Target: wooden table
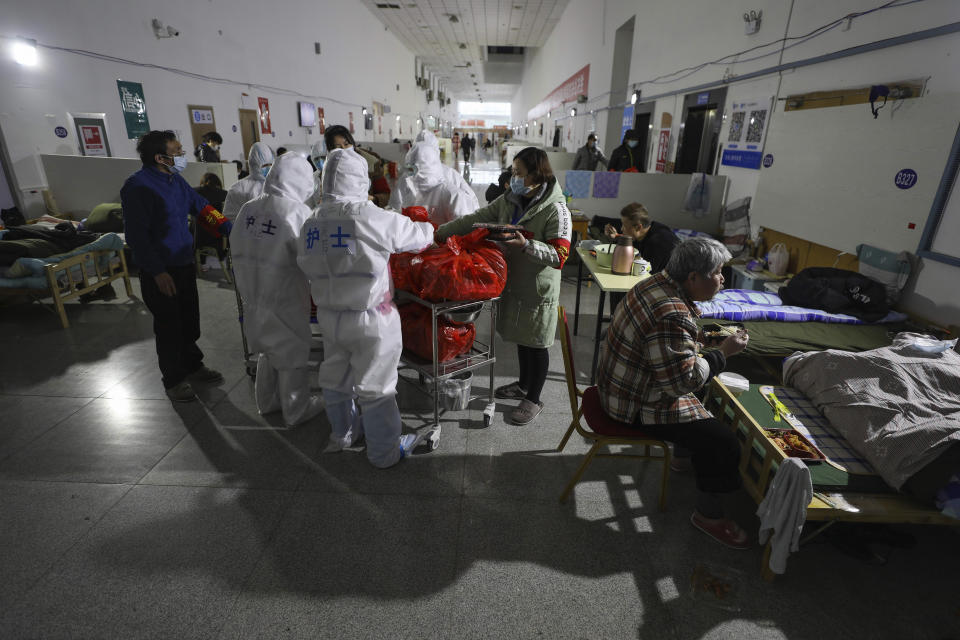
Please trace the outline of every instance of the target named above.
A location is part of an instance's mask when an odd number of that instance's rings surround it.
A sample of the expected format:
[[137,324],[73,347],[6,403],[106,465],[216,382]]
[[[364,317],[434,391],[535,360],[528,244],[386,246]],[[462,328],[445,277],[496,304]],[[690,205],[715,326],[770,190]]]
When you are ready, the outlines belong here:
[[590,218],[581,213],[572,213],[571,219],[572,223],[572,230],[578,234],[581,240],[587,237]]
[[[935,509],[891,489],[885,493],[855,491],[847,489],[822,493],[814,485],[814,496],[807,507],[806,520],[824,523],[801,540],[801,545],[836,522],[937,524],[960,527],[960,521],[942,514]],[[751,413],[722,382],[713,377],[706,405],[718,419],[736,432],[741,443],[740,472],[744,488],[757,504],[763,500],[777,468],[786,456],[765,433],[764,427],[784,427],[784,423],[774,424],[772,420],[772,410]],[[766,545],[761,571],[765,579],[771,580],[774,574],[769,569],[770,544]],[[844,505],[834,495],[842,497]]]
[[576,251],[580,259],[578,270],[578,276],[575,309],[574,334],[577,334],[579,315],[581,279],[583,266],[586,266],[592,278],[598,285],[600,292],[595,333],[595,341],[591,371],[591,385],[595,383],[596,371],[601,337],[602,323],[610,321],[610,316],[604,316],[603,311],[607,293],[626,293],[639,282],[649,277],[649,273],[639,276],[614,275],[608,267],[602,267],[598,265],[595,257],[591,255],[589,251],[578,247]]

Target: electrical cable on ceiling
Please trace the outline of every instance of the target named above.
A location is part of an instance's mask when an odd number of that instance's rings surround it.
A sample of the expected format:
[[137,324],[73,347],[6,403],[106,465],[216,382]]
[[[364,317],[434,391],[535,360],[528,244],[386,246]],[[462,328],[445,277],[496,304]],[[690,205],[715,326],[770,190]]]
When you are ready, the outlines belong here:
[[641,80],[635,84],[661,84],[678,81],[711,65],[729,64],[731,59],[761,49],[795,40],[799,41],[775,51],[742,60],[737,60],[737,63],[748,62],[779,54],[783,50],[797,46],[826,33],[847,21],[879,11],[927,1],[928,0],[890,0],[890,1],[868,10],[847,14],[815,29],[803,35],[782,38],[735,53],[729,54],[713,60],[658,76],[649,80]]
[[[232,79],[215,77],[157,64],[140,62],[87,50],[64,47],[37,42],[37,47],[71,54],[103,61],[134,66],[142,68],[160,70],[193,79],[227,85],[231,85],[261,90],[287,96],[318,100],[338,104],[343,106],[361,108],[363,105],[343,101],[325,96],[311,95],[288,89],[254,83],[237,81]],[[9,39],[16,39],[11,36],[0,36]]]

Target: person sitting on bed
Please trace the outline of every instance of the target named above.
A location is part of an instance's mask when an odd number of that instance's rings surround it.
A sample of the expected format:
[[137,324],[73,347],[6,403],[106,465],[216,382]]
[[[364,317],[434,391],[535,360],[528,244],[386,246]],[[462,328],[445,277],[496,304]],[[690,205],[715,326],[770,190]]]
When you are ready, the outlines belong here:
[[[621,210],[622,234],[631,237],[637,254],[651,264],[650,273],[658,273],[664,269],[675,247],[680,244],[680,240],[668,226],[651,219],[650,214],[641,203],[632,202]],[[611,313],[615,310],[626,294],[614,292],[610,294]],[[611,223],[604,226],[604,233],[607,238],[615,242],[618,235],[616,228]]]
[[722,496],[740,487],[739,463],[740,445],[735,434],[711,415],[693,394],[724,368],[727,358],[742,351],[749,340],[744,331],[723,339],[718,349],[700,355],[700,332],[695,322],[698,313],[694,302],[709,300],[722,288],[721,266],[731,257],[724,245],[708,237],[694,237],[680,244],[674,251],[664,271],[642,281],[626,294],[625,300],[614,312],[599,362],[597,376],[601,406],[611,418],[634,427],[647,435],[665,440],[692,452],[691,460],[700,493],[691,520],[692,524],[725,545],[738,549],[748,548],[748,535],[732,520],[725,517]]

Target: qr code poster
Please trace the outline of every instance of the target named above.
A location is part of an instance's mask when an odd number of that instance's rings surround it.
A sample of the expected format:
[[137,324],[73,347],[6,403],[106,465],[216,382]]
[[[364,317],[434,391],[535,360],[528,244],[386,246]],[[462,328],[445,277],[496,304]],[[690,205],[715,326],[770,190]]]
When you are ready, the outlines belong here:
[[772,97],[733,102],[731,115],[729,119],[728,142],[727,148],[754,151],[762,151],[772,102]]
[[728,142],[737,143],[741,142],[743,137],[743,125],[745,120],[746,112],[742,111],[737,111],[732,114],[730,121],[730,125],[728,137]]
[[763,137],[767,116],[767,109],[750,112],[749,124],[747,128],[745,143],[759,144],[763,141]]

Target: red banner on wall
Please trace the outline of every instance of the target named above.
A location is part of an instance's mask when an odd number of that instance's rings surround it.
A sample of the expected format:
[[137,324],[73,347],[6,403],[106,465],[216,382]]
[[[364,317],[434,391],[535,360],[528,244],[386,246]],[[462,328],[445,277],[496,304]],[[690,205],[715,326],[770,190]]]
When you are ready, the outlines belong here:
[[270,117],[269,103],[267,98],[258,97],[258,107],[261,133],[268,134],[272,132]]
[[355,132],[354,121],[354,116],[353,112],[348,112],[349,120],[349,131],[351,134]]
[[542,101],[528,112],[528,118],[532,120],[546,114],[550,110],[561,107],[564,103],[574,101],[581,95],[588,95],[590,65],[588,64],[561,84]]
[[318,117],[319,131],[320,135],[325,133],[325,117],[324,110],[321,106],[318,110],[319,119]]

